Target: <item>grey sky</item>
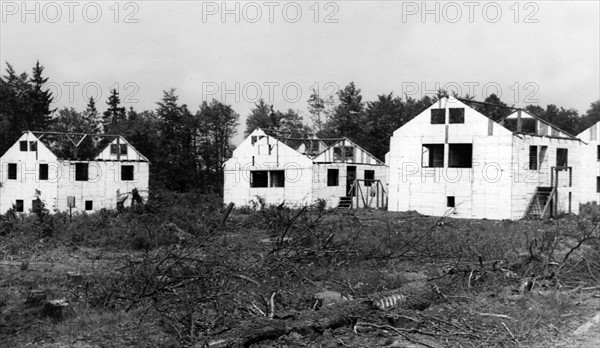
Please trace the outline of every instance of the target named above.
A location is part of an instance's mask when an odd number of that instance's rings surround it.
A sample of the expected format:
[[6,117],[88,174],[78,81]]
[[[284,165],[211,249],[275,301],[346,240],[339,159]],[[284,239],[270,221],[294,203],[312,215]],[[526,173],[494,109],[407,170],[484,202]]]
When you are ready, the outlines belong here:
[[393,92],[400,95],[407,93],[416,98],[434,91],[437,86],[472,94],[480,100],[492,93],[501,93],[501,99],[509,104],[555,104],[585,113],[591,102],[600,99],[600,6],[598,1],[542,2],[468,2],[421,2],[364,1],[226,2],[227,13],[221,2],[163,1],[128,2],[28,2],[24,9],[19,1],[2,1],[0,61],[11,63],[18,72],[29,72],[37,59],[44,65],[57,99],[55,107],[71,106],[81,110],[85,108],[85,95],[97,96],[100,86],[101,98],[97,106],[103,111],[109,88],[118,87],[125,105],[140,110],[153,109],[165,89],[176,88],[182,102],[195,111],[204,99],[216,98],[232,105],[241,116],[242,127],[254,101],[260,96],[274,103],[276,109],[295,108],[307,118],[306,101],[314,87],[324,96],[354,80],[366,100],[374,100],[378,94]]

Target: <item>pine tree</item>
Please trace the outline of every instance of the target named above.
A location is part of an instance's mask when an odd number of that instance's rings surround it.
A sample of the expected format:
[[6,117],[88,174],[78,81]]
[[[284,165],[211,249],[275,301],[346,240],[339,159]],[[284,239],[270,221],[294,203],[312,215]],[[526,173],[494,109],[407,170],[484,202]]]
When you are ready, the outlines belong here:
[[47,130],[53,121],[51,115],[55,110],[50,110],[50,105],[53,100],[52,94],[48,89],[44,89],[44,85],[49,79],[42,76],[44,67],[40,65],[39,61],[37,61],[30,80],[31,86],[30,96],[31,108],[31,116],[32,124],[29,125],[31,130]]
[[95,101],[93,97],[90,97],[85,111],[83,115],[86,121],[89,125],[93,133],[100,133],[102,130],[102,123],[95,105]]
[[126,119],[125,107],[120,107],[120,101],[119,94],[116,89],[112,89],[109,97],[107,102],[108,108],[103,114],[102,122],[105,134],[112,127],[110,126],[117,124],[122,121]]
[[273,119],[271,116],[272,112],[272,106],[268,104],[261,98],[252,110],[246,121],[246,127],[245,136],[247,136],[251,133],[258,128],[265,129],[269,129],[274,128]]
[[362,100],[361,90],[357,88],[353,81],[342,90],[338,91],[339,103],[335,109],[332,116],[325,126],[324,132],[331,135],[338,136],[343,136],[360,143],[362,136],[362,129],[364,126],[364,103]]

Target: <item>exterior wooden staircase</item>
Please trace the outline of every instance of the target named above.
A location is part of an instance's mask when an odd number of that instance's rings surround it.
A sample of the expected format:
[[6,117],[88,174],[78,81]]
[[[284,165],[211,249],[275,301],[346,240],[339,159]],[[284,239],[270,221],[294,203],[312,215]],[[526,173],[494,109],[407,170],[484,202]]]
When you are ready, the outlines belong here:
[[337,208],[340,209],[348,209],[352,208],[352,197],[347,196],[345,197],[340,197],[339,203]]
[[[362,207],[367,208],[387,209],[387,193],[383,184],[380,180],[375,180],[355,179],[348,192],[347,196],[341,197],[338,205],[338,209],[346,209]],[[370,184],[364,186],[359,184],[361,182]],[[356,203],[352,201],[356,199]]]
[[552,187],[545,187],[541,186],[537,187],[529,203],[525,214],[525,218],[534,219],[543,219],[550,215],[551,211],[551,207],[556,195],[556,188]]

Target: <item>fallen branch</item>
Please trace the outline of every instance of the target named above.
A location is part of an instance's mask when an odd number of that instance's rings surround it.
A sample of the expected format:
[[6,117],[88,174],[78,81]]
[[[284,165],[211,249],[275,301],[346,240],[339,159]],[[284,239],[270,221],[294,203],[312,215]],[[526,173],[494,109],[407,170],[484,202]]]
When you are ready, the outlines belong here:
[[484,316],[488,316],[501,318],[505,319],[512,320],[512,318],[506,315],[501,314],[487,313],[479,313],[479,315]]
[[274,299],[277,293],[277,291],[273,292],[270,298],[270,307],[269,318],[272,319],[274,318],[275,312],[275,303]]
[[357,322],[354,327],[354,332],[357,333],[357,327],[361,326],[365,326],[394,331],[409,341],[413,343],[422,345],[426,347],[433,348],[437,348],[430,345],[419,341],[410,337],[404,333],[409,332],[431,335],[433,335],[429,333],[425,333],[418,330],[404,330],[396,328],[392,326],[386,325],[380,325],[364,322]]
[[[303,335],[321,333],[329,329],[333,329],[355,323],[359,317],[367,317],[371,312],[380,310],[373,301],[387,295],[387,294],[374,294],[369,299],[365,298],[341,302],[324,308],[318,311],[305,311],[289,320],[275,318],[274,305],[271,304],[272,318],[263,318],[259,317],[252,321],[246,322],[236,328],[231,330],[223,337],[212,337],[211,342],[225,340],[228,347],[245,347],[268,340],[273,340],[293,332]],[[431,304],[436,294],[430,285],[424,282],[412,282],[392,291],[391,293],[402,294],[405,299],[396,303],[396,308],[413,309],[424,309]],[[271,301],[274,302],[274,292],[271,296]]]

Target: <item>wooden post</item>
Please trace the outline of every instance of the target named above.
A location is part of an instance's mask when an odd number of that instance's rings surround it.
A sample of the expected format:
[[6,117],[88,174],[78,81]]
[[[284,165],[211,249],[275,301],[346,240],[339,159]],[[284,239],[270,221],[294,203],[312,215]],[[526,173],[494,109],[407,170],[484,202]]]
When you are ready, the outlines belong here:
[[228,217],[232,210],[234,206],[234,204],[232,201],[228,206],[222,219],[221,220],[220,224],[220,228],[223,228]]
[[379,186],[380,182],[378,181],[377,180],[376,189],[376,200],[377,208],[380,208],[379,195]]

